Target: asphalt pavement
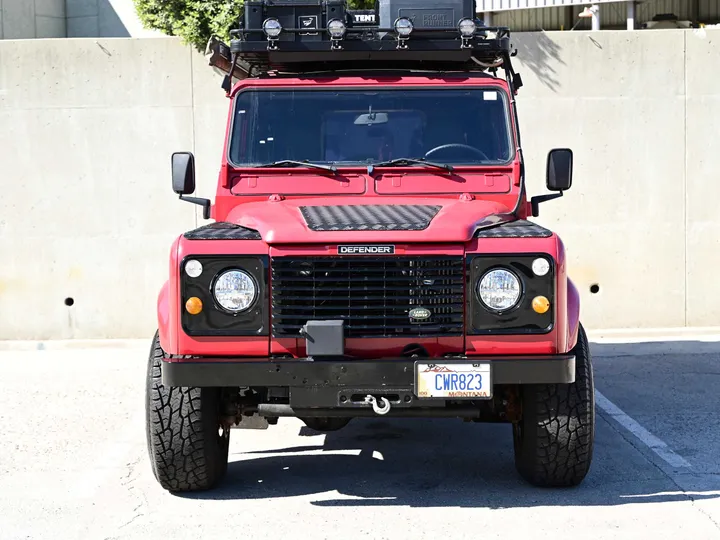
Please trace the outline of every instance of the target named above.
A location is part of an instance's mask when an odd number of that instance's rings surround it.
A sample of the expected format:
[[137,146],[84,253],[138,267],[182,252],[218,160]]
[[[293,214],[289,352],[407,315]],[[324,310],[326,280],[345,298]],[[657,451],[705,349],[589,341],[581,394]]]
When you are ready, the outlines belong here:
[[148,344],[15,350],[7,345],[0,352],[0,540],[31,539],[184,539],[211,538],[294,539],[490,539],[494,538],[693,539],[720,538],[720,344],[695,341],[624,344],[593,344],[598,408],[593,466],[585,482],[578,488],[558,490],[539,489],[524,484],[514,472],[510,426],[467,423],[457,420],[356,419],[342,431],[327,435],[317,434],[295,419],[283,419],[266,431],[233,430],[228,475],[218,490],[181,497],[164,492],[156,483],[149,468],[144,427],[144,381]]

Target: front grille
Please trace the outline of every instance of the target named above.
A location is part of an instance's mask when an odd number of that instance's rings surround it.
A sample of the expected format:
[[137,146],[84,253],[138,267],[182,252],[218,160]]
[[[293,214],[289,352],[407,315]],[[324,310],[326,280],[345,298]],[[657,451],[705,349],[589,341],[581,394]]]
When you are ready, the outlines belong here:
[[[344,320],[345,337],[424,337],[461,335],[464,327],[464,273],[462,257],[311,257],[297,258],[280,257],[272,259],[272,321],[273,335],[277,337],[298,337],[302,326],[309,320]],[[416,308],[425,308],[431,315],[423,320],[411,319],[410,311]]]

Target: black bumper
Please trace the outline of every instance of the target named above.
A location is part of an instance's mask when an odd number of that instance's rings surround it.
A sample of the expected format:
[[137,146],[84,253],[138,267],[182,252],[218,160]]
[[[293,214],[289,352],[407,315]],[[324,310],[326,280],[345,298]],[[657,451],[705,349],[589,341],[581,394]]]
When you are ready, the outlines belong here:
[[[330,388],[392,388],[413,390],[415,386],[415,361],[406,359],[360,360],[338,360],[328,361],[301,359],[286,360],[248,359],[241,361],[234,359],[213,358],[212,361],[196,361],[162,362],[162,383],[167,386],[194,387],[249,387]],[[494,385],[571,383],[575,381],[575,355],[556,355],[552,356],[525,356],[473,357],[455,361],[490,363]],[[450,360],[436,359],[444,363]]]

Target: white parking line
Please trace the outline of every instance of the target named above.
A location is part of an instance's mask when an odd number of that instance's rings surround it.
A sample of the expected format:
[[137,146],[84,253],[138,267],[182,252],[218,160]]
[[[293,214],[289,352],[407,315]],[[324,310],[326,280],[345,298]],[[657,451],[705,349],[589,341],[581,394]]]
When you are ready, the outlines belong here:
[[595,390],[595,404],[636,437],[662,459],[672,467],[677,468],[691,468],[690,463],[670,449],[664,442],[647,430],[635,420],[629,416],[597,390]]

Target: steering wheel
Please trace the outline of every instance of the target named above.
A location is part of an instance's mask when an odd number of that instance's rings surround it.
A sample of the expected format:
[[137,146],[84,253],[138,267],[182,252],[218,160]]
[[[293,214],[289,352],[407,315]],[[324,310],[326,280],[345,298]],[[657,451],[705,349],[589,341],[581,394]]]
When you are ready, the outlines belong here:
[[487,155],[480,150],[474,147],[468,145],[457,143],[452,143],[438,146],[428,151],[425,155],[425,159],[430,159],[433,155],[441,152],[444,150],[455,149],[459,149],[468,150],[472,153],[478,156],[483,160],[490,161]]

